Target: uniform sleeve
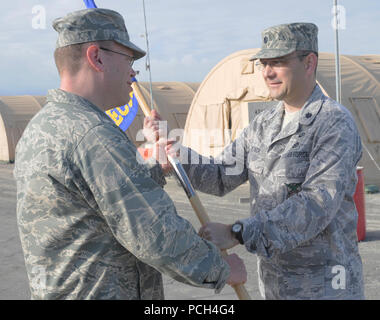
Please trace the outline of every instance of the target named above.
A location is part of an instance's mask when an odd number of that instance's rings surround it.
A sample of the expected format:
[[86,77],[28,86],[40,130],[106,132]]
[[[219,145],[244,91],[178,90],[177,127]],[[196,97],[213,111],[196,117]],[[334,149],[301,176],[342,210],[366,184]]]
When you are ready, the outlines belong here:
[[[356,166],[361,156],[361,144],[360,137],[353,122],[342,119],[328,123],[323,131],[317,133],[317,138],[310,156],[310,165],[304,181],[301,186],[301,191],[293,195],[272,210],[259,212],[254,216],[240,221],[244,224],[243,237],[247,250],[268,257],[289,251],[314,238],[324,230],[336,215],[345,197],[352,198],[351,190],[355,190],[352,186],[356,184],[355,176]],[[345,219],[344,215],[339,219]]]
[[161,187],[152,179],[147,167],[136,160],[136,149],[122,133],[111,126],[101,125],[92,129],[81,141],[73,153],[72,157],[93,194],[102,215],[118,242],[139,259],[176,280],[196,286],[215,288],[217,292],[221,290],[229,275],[230,270],[228,265],[221,256],[218,249],[211,243],[199,237],[189,222],[178,215],[172,201]]
[[193,150],[182,146],[180,149],[180,160],[191,181],[194,188],[202,192],[218,196],[222,196],[233,190],[248,180],[248,171],[245,165],[247,154],[246,130],[244,130],[240,136],[232,143],[225,148],[220,155],[215,158],[211,157],[203,157]]
[[139,163],[142,163],[146,166],[150,173],[152,179],[163,188],[166,183],[166,181],[162,171],[161,167],[156,160],[152,157],[145,160],[141,157],[140,153],[136,153],[136,158]]

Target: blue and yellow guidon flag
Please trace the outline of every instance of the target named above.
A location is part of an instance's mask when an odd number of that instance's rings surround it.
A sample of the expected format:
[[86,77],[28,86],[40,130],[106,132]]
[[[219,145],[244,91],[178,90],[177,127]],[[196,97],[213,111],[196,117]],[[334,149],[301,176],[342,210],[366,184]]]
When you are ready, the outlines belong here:
[[[126,131],[135,118],[138,111],[138,107],[139,107],[137,100],[132,90],[130,94],[130,99],[128,103],[126,105],[107,110],[105,113],[109,116],[122,131]],[[138,81],[134,78],[132,78],[132,82]]]
[[[122,131],[126,131],[135,118],[138,111],[139,106],[136,98],[132,91],[130,94],[130,100],[126,105],[107,110],[105,113],[109,116]],[[94,0],[83,0],[87,8],[97,8],[96,4],[95,4]],[[132,82],[137,82],[136,78],[132,78]]]
[[97,8],[96,3],[95,5],[94,0],[83,0],[87,8]]

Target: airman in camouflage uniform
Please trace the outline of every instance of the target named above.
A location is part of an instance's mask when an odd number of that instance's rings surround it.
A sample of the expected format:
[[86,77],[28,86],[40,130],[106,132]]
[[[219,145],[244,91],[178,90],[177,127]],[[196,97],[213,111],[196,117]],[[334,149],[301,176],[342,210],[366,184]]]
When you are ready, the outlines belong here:
[[[195,188],[206,193],[222,196],[248,180],[250,184],[250,195],[251,217],[239,220],[240,232],[232,232],[231,225],[212,223],[200,230],[201,234],[222,248],[229,248],[239,243],[243,243],[248,251],[257,254],[260,291],[265,299],[364,299],[362,264],[358,249],[356,227],[358,216],[353,197],[357,180],[356,167],[362,152],[361,140],[353,118],[347,109],[322,93],[313,76],[315,72],[317,57],[317,26],[307,23],[296,23],[273,27],[263,31],[263,47],[252,60],[260,59],[264,78],[273,97],[280,101],[277,106],[258,114],[240,136],[215,159],[204,158],[185,148],[181,148],[181,161]],[[300,96],[297,107],[299,114],[282,129],[282,124],[286,108]],[[301,86],[309,84],[307,92],[297,91]],[[295,82],[300,73],[304,77]],[[300,57],[296,56],[301,52],[305,54]]]
[[[214,289],[219,293],[235,269],[244,275],[244,266],[238,257],[223,259],[217,247],[210,242],[199,237],[189,222],[178,216],[172,201],[161,187],[166,183],[161,168],[156,161],[144,164],[135,159],[139,155],[131,141],[99,107],[85,97],[60,89],[48,91],[47,103],[29,123],[17,145],[14,175],[17,181],[17,217],[22,246],[33,299],[164,299],[161,271],[177,280],[191,285]],[[130,42],[122,17],[114,11],[103,9],[89,9],[75,12],[54,21],[54,27],[59,33],[57,48],[73,44],[107,40],[113,40],[133,52],[135,58],[142,57],[145,53]],[[97,59],[103,59],[103,65],[107,62],[95,47]]]

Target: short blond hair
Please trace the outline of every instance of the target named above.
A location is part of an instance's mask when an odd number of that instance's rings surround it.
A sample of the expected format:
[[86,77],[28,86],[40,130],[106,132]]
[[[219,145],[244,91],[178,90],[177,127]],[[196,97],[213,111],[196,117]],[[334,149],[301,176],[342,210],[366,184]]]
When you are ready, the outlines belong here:
[[114,41],[104,41],[90,42],[70,45],[63,47],[57,48],[54,52],[54,58],[56,66],[60,76],[62,75],[64,71],[69,73],[71,75],[75,75],[80,69],[83,62],[83,58],[85,57],[85,53],[88,47],[92,45],[96,44],[100,46],[112,48]]

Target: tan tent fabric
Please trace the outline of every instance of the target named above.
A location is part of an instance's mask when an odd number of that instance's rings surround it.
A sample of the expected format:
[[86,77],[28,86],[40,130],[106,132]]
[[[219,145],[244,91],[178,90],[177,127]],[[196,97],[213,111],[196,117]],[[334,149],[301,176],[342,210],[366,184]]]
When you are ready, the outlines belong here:
[[[221,152],[223,148],[237,137],[244,127],[248,125],[250,115],[276,103],[268,97],[269,93],[260,72],[255,72],[254,64],[248,59],[260,49],[248,49],[233,53],[225,58],[216,65],[204,79],[195,95],[188,114],[184,132],[183,143],[202,154],[215,156]],[[380,166],[380,55],[352,56],[344,54],[341,58],[342,90],[342,104],[350,110],[358,126],[363,142]],[[328,53],[319,53],[319,60],[317,72],[317,80],[325,94],[335,99],[335,61],[334,54]],[[380,173],[366,151],[363,149],[363,155],[360,165],[364,167],[365,183],[380,185]]]
[[[2,96],[0,99],[0,161],[14,161],[16,145],[30,119],[42,108],[46,100],[44,96]],[[183,129],[185,124],[187,113],[194,95],[200,84],[198,83],[174,82],[152,82],[152,88],[155,107],[165,120],[168,120],[168,124],[171,129],[179,128]],[[144,141],[136,141],[137,133],[143,126],[143,121],[144,117],[140,109],[128,131],[127,129],[127,134],[132,141],[139,147]],[[148,103],[150,102],[149,83],[144,82],[139,83]]]
[[0,160],[5,161],[13,161],[15,156],[15,148],[18,141],[22,134],[22,133],[30,119],[39,111],[44,103],[45,98],[41,96],[2,96],[0,99]]

